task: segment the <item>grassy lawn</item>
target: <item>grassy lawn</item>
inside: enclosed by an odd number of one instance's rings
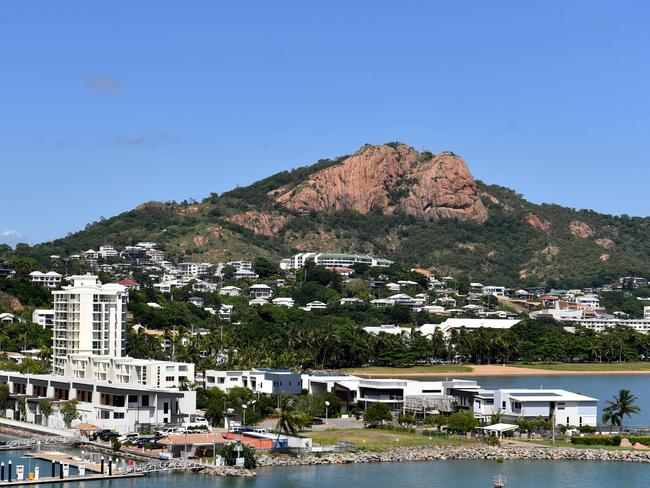
[[[461,445],[465,441],[457,437],[434,436],[430,438],[417,433],[406,433],[372,429],[332,429],[324,431],[312,432],[308,434],[313,440],[314,445],[334,445],[339,441],[356,443],[357,448],[373,450],[385,449],[390,447],[403,446]]]
[[[541,363],[529,364],[514,364],[508,365],[514,367],[546,370],[561,371],[601,371],[605,372],[610,371],[650,371],[650,362],[628,362],[626,363],[557,363],[545,364]]]
[[[365,376],[373,375],[380,376],[420,375],[443,375],[449,373],[468,373],[473,371],[472,367],[464,365],[430,365],[428,366],[416,366],[403,368],[381,367],[373,367],[355,368],[343,370],[344,372],[356,375]]]

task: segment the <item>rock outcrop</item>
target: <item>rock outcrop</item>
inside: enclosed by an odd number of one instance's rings
[[[527,217],[526,222],[531,226],[538,230],[547,234],[549,233],[551,227],[551,223],[549,221],[540,219],[537,215],[531,213]]]
[[[594,232],[592,228],[587,224],[583,222],[579,221],[574,221],[570,223],[569,228],[570,231],[573,236],[584,239],[594,236]]]
[[[277,213],[254,211],[247,211],[240,214],[237,214],[227,218],[226,220],[235,223],[251,230],[256,234],[263,235],[271,237],[277,235],[278,231],[290,220],[285,216]]]
[[[451,153],[445,152],[435,156],[429,153],[419,153],[411,147],[400,144],[366,146],[340,163],[314,174],[305,182],[277,197],[276,201],[291,210],[301,212],[351,209],[365,215],[379,208],[387,213],[399,211],[422,218],[437,220],[450,218],[475,221],[481,223],[487,220],[487,211],[478,195],[474,179],[463,159]]]

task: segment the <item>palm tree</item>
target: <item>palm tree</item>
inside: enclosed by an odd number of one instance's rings
[[[608,401],[604,409],[603,414],[608,413],[611,421],[613,425],[615,423],[620,426],[625,416],[632,418],[631,415],[640,413],[640,408],[635,403],[638,398],[627,389],[621,389],[618,394],[619,395],[614,396],[612,400]]]
[[[286,435],[296,435],[301,429],[305,427],[307,423],[304,412],[300,411],[296,409],[295,400],[293,397],[286,397],[281,399],[279,408],[278,409],[278,420],[276,425],[277,437],[273,450],[275,450],[279,442],[280,436],[283,432]]]

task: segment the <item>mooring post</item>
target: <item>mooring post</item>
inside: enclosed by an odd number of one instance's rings
[[[112,476],[112,460],[113,459],[109,458],[108,466],[109,476]]]
[[[104,472],[104,458],[102,455],[101,460],[101,473],[103,476]]]
[[[59,475],[60,479],[63,479],[64,477],[63,463],[62,462],[58,464],[60,468]]]
[[[1,464],[0,462],[0,480],[4,482],[5,478],[5,465],[3,461]]]
[[[51,476],[53,479],[56,475],[56,463],[53,459],[51,462]]]
[[[13,461],[9,460],[8,465],[8,482],[11,482],[12,480],[12,462]]]

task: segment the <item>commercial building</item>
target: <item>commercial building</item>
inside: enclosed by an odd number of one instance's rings
[[[52,357],[53,374],[64,375],[68,354],[81,354],[120,357],[125,355],[126,316],[128,295],[126,287],[116,284],[101,284],[96,275],[80,275],[71,277],[72,284],[60,290],[53,291],[55,316],[54,321]]]

